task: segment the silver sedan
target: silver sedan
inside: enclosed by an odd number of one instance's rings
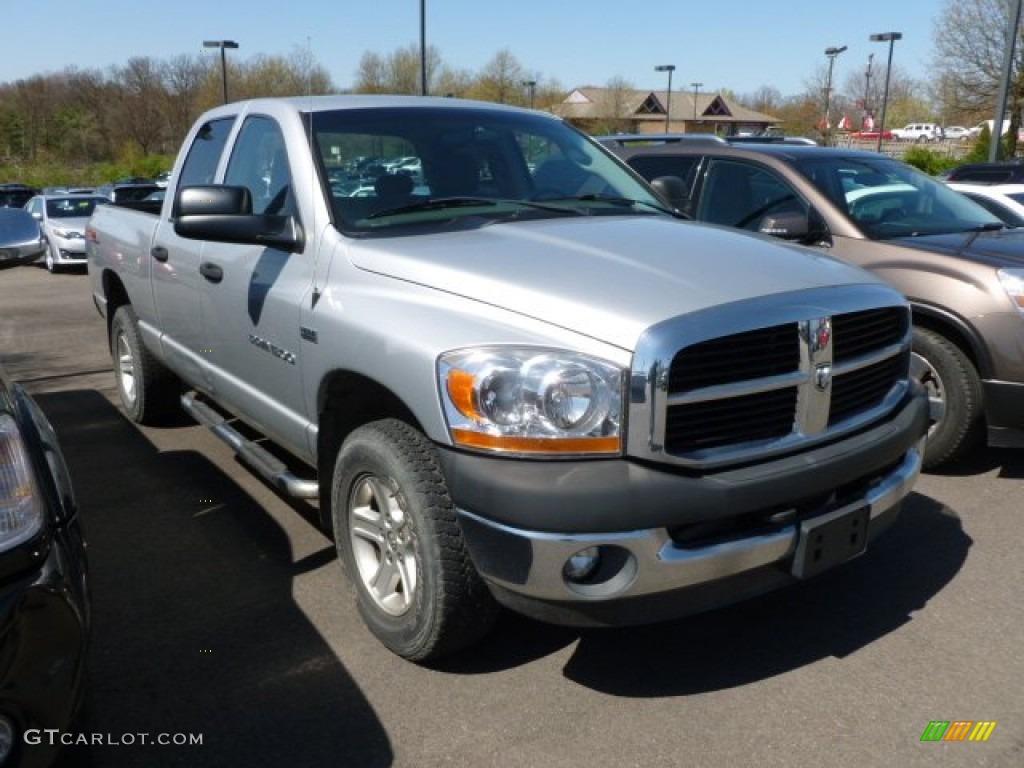
[[[85,227],[96,206],[109,203],[109,199],[96,195],[68,195],[39,195],[26,202],[25,209],[37,220],[47,242],[45,261],[47,269],[52,272],[67,266],[86,267]]]
[[[0,208],[0,267],[9,266],[36,261],[45,249],[45,242],[38,223],[25,211],[19,208]]]

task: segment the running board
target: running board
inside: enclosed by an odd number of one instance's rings
[[[182,395],[181,404],[184,410],[199,423],[209,428],[213,434],[229,445],[243,462],[272,485],[291,496],[306,499],[314,499],[319,497],[319,486],[317,481],[300,478],[290,471],[282,461],[257,443],[246,438],[231,426],[225,418],[213,408],[200,400],[198,394],[193,391]]]

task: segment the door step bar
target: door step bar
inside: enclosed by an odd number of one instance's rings
[[[229,445],[241,460],[273,486],[293,497],[307,499],[316,499],[319,495],[319,486],[317,481],[298,477],[288,469],[285,463],[268,451],[258,443],[248,439],[230,425],[224,417],[212,407],[199,399],[199,394],[193,391],[182,395],[181,404],[184,410],[199,423],[207,427],[219,438]]]

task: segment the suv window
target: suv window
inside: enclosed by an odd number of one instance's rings
[[[642,176],[646,179],[652,180],[659,177],[674,176],[682,180],[688,190],[692,188],[699,159],[699,156],[687,156],[677,155],[673,156],[659,155],[639,155],[632,158],[629,164]]]
[[[766,227],[771,228],[770,219],[782,213],[798,213],[807,215],[808,205],[792,188],[776,174],[763,167],[743,161],[720,159],[713,159],[709,167],[696,214],[698,220],[751,231],[760,231]]]
[[[255,215],[264,213],[290,215],[296,213],[291,174],[283,136],[276,122],[265,116],[254,116],[246,119],[235,142],[224,180],[224,184],[248,187],[252,197],[252,211]]]
[[[213,183],[219,161],[234,121],[233,117],[208,121],[200,130],[196,136],[184,162],[179,179],[179,187],[209,184]]]

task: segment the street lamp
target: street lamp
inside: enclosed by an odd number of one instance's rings
[[[870,105],[871,82],[872,74],[872,67],[874,55],[872,52],[868,57],[867,67],[865,73],[865,90],[864,94],[863,107],[865,114],[871,114]]]
[[[878,127],[878,134],[876,151],[881,153],[881,146],[884,129],[889,89],[889,82],[893,52],[894,42],[902,38],[902,34],[898,32],[872,34],[869,39],[874,42],[889,42],[889,47],[888,60],[887,64],[882,106],[882,110]]]
[[[699,87],[703,86],[703,82],[691,82],[690,86],[691,85],[694,89],[694,114],[693,118],[695,123],[697,120],[697,103],[698,91]]]
[[[534,109],[535,90],[538,81],[532,80],[525,80],[527,81],[522,81],[522,85],[528,89],[529,97],[529,105],[530,109]]]
[[[827,47],[824,52],[829,59],[829,64],[825,90],[825,110],[824,114],[825,122],[825,130],[826,144],[830,143],[828,140],[830,136],[830,99],[833,68],[836,57],[843,52],[847,50],[847,46],[844,45],[840,47]]]
[[[426,54],[426,32],[425,9],[425,0],[420,0],[420,67],[421,95],[427,96],[427,77]]]
[[[672,64],[668,64],[666,65],[659,65],[655,67],[655,71],[660,72],[668,72],[668,86],[666,110],[665,129],[665,133],[669,132],[671,109],[672,75],[676,67]]]
[[[229,40],[219,40],[217,41],[204,41],[203,48],[219,48],[221,56],[222,84],[223,103],[228,103],[227,71],[226,68],[226,49],[239,49],[239,43]]]

